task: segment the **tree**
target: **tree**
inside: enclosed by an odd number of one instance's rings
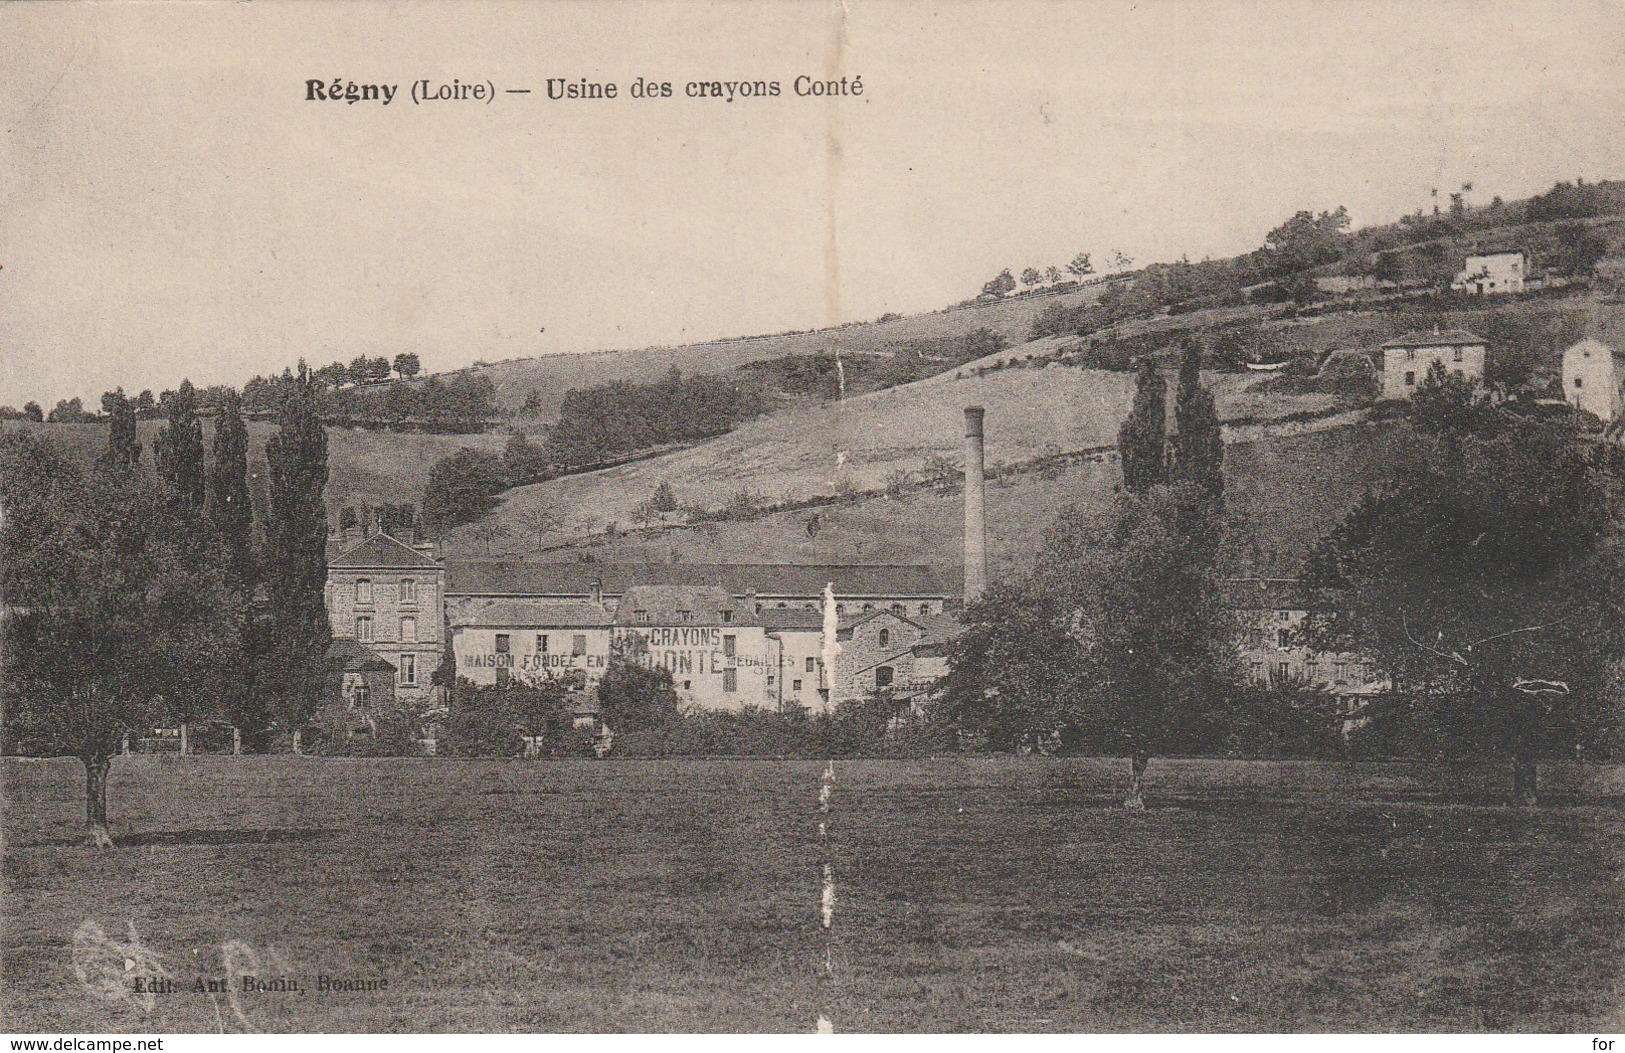
[[[126,736],[165,718],[182,720],[219,709],[226,672],[241,664],[241,607],[227,586],[220,554],[198,512],[171,499],[144,471],[96,472],[86,480],[25,435],[0,436],[0,588],[11,608],[0,642],[0,689],[7,701],[5,736],[32,754],[77,756],[86,772],[86,829],[91,844],[110,848],[106,776]]]
[[[474,525],[471,531],[473,537],[483,543],[487,554],[490,554],[492,545],[496,541],[509,536],[510,532],[506,526],[496,520],[485,520]]]
[[[1081,252],[1070,261],[1065,269],[1080,281],[1088,275],[1094,273],[1090,254],[1086,252]]]
[[[1050,265],[1044,269],[1044,279],[1050,284],[1058,284],[1062,279],[1062,271],[1054,265]]]
[[[1166,384],[1151,357],[1147,356],[1141,360],[1132,410],[1119,429],[1118,444],[1125,488],[1132,493],[1143,494],[1166,479]]]
[[[633,635],[614,640],[607,668],[597,687],[600,718],[616,734],[662,730],[679,719],[679,699],[669,670],[649,666],[644,660],[647,649],[640,637]]]
[[[68,424],[89,423],[95,419],[94,415],[85,411],[80,398],[76,396],[67,400],[60,400],[46,418],[46,422]],[[25,412],[29,412],[29,406],[33,406],[38,409],[36,404],[30,403],[24,406]]]
[[[159,431],[154,448],[158,471],[176,497],[194,508],[202,508],[206,498],[206,479],[202,425],[197,413],[197,394],[189,380],[183,380],[176,391],[167,393],[163,404],[169,423]]]
[[[1005,269],[993,279],[984,284],[982,291],[983,295],[1001,298],[1016,290],[1017,284],[1009,269]]]
[[[1121,250],[1115,250],[1113,254],[1113,269],[1116,271],[1123,271],[1129,268],[1133,263],[1133,258]]]
[[[1042,275],[1039,270],[1033,267],[1028,267],[1023,270],[1021,277],[1021,283],[1026,286],[1030,287],[1034,287],[1042,283],[1043,279]]]
[[[320,414],[320,400],[310,370],[301,361],[298,375],[287,380],[278,412],[278,429],[265,446],[270,475],[270,499],[262,564],[269,597],[269,621],[264,670],[255,681],[268,689],[268,706],[279,727],[292,734],[297,749],[300,733],[321,701],[331,634],[324,599],[326,576],[326,520],[323,495],[328,477],[328,445]]]
[[[208,470],[208,513],[226,553],[233,586],[245,596],[251,597],[256,583],[253,543],[252,503],[248,486],[248,433],[241,412],[241,399],[235,390],[228,390],[216,423],[212,449],[213,461]]]
[[[1224,444],[1212,393],[1200,383],[1201,352],[1198,344],[1190,339],[1183,348],[1176,397],[1176,435],[1173,443],[1174,479],[1191,483],[1215,500],[1222,499],[1223,484],[1222,465]]]
[[[547,454],[543,447],[530,442],[524,432],[515,432],[506,443],[503,454],[504,469],[511,485],[519,485],[532,481],[547,469]]]
[[[112,470],[129,470],[140,463],[141,449],[137,434],[136,408],[120,388],[102,395],[102,413],[110,421],[108,445],[102,459],[103,464]]]
[[[477,519],[498,505],[497,496],[507,488],[508,478],[503,461],[495,455],[484,451],[463,448],[437,462],[430,468],[422,503],[422,521],[431,529],[444,533]]]
[[[377,382],[388,381],[391,371],[391,362],[386,356],[377,356],[368,360],[367,367],[367,376],[370,381]]]
[[[1310,626],[1318,647],[1360,651],[1392,684],[1392,697],[1366,715],[1415,750],[1460,755],[1489,752],[1511,761],[1514,802],[1532,804],[1538,800],[1537,764],[1540,757],[1602,750],[1618,730],[1619,705],[1607,697],[1607,684],[1625,653],[1625,536],[1618,513],[1625,466],[1617,448],[1582,440],[1567,422],[1525,421],[1490,438],[1450,431],[1432,436],[1420,434],[1389,482],[1369,492],[1313,554],[1311,579],[1342,594],[1340,606]]]
[[[359,355],[352,359],[347,369],[348,381],[353,385],[362,385],[368,383],[371,377],[372,361],[368,356]]]
[[[530,507],[519,513],[516,518],[522,530],[531,537],[538,546],[550,535],[562,527],[561,518],[551,510],[543,507]]]
[[[1460,371],[1448,371],[1443,362],[1435,361],[1430,366],[1405,408],[1406,416],[1417,431],[1427,435],[1464,434],[1491,435],[1502,429],[1504,420],[1473,382]]]
[[[1321,212],[1318,216],[1304,209],[1266,235],[1264,250],[1271,272],[1278,276],[1288,275],[1333,261],[1339,256],[1350,219],[1346,207],[1340,206],[1334,212]]]
[[[675,512],[678,506],[674,490],[669,481],[663,481],[656,486],[650,498],[650,504],[657,512],[664,513]]]
[[[419,356],[415,353],[409,352],[397,353],[393,361],[393,367],[396,373],[403,379],[415,377],[421,372],[421,364]]]
[[[44,421],[44,415],[41,407],[38,402],[33,401],[29,401],[24,404],[22,412],[25,418],[34,422],[39,423]]]
[[[349,369],[341,362],[335,362],[317,369],[313,374],[315,381],[335,391],[343,387],[350,379]]]

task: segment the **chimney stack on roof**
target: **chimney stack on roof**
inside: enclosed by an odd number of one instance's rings
[[[964,490],[965,512],[964,547],[964,600],[968,606],[980,597],[986,586],[985,478],[984,421],[985,410],[981,407],[966,407],[965,412],[965,479]]]

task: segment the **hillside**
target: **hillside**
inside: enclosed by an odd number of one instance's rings
[[[1014,343],[1025,342],[1038,315],[1053,304],[1076,306],[1099,298],[1100,287],[1094,286],[1051,294],[1037,294],[880,322],[854,323],[816,331],[736,338],[682,346],[539,356],[470,367],[494,381],[498,403],[508,410],[518,409],[532,390],[538,392],[543,420],[555,417],[560,400],[568,390],[618,380],[648,383],[676,368],[685,374],[719,373],[750,362],[829,351],[884,352],[909,342],[961,337],[980,328],[995,330]]]

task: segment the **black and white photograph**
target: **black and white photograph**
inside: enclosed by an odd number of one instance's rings
[[[1176,1035],[1525,1035],[1536,1048],[1607,1053],[1625,1028],[1625,6],[1614,0],[1083,0],[721,0],[22,2],[0,5],[0,1026],[10,1050],[186,1051],[185,1036],[381,1034],[1072,1034],[1140,1047]]]

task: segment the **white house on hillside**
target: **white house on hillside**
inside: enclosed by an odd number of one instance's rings
[[[1448,371],[1462,374],[1476,386],[1484,382],[1488,346],[1483,338],[1464,330],[1435,330],[1431,332],[1412,332],[1382,345],[1383,363],[1382,396],[1387,399],[1409,399],[1425,378],[1432,364],[1438,361]]]
[[[1468,256],[1452,284],[1452,290],[1479,295],[1507,294],[1524,291],[1527,274],[1527,258],[1521,250]]]
[[[1608,425],[1625,418],[1625,355],[1593,338],[1586,338],[1569,347],[1564,353],[1562,363],[1562,383],[1565,399],[1577,409],[1592,413]]]

